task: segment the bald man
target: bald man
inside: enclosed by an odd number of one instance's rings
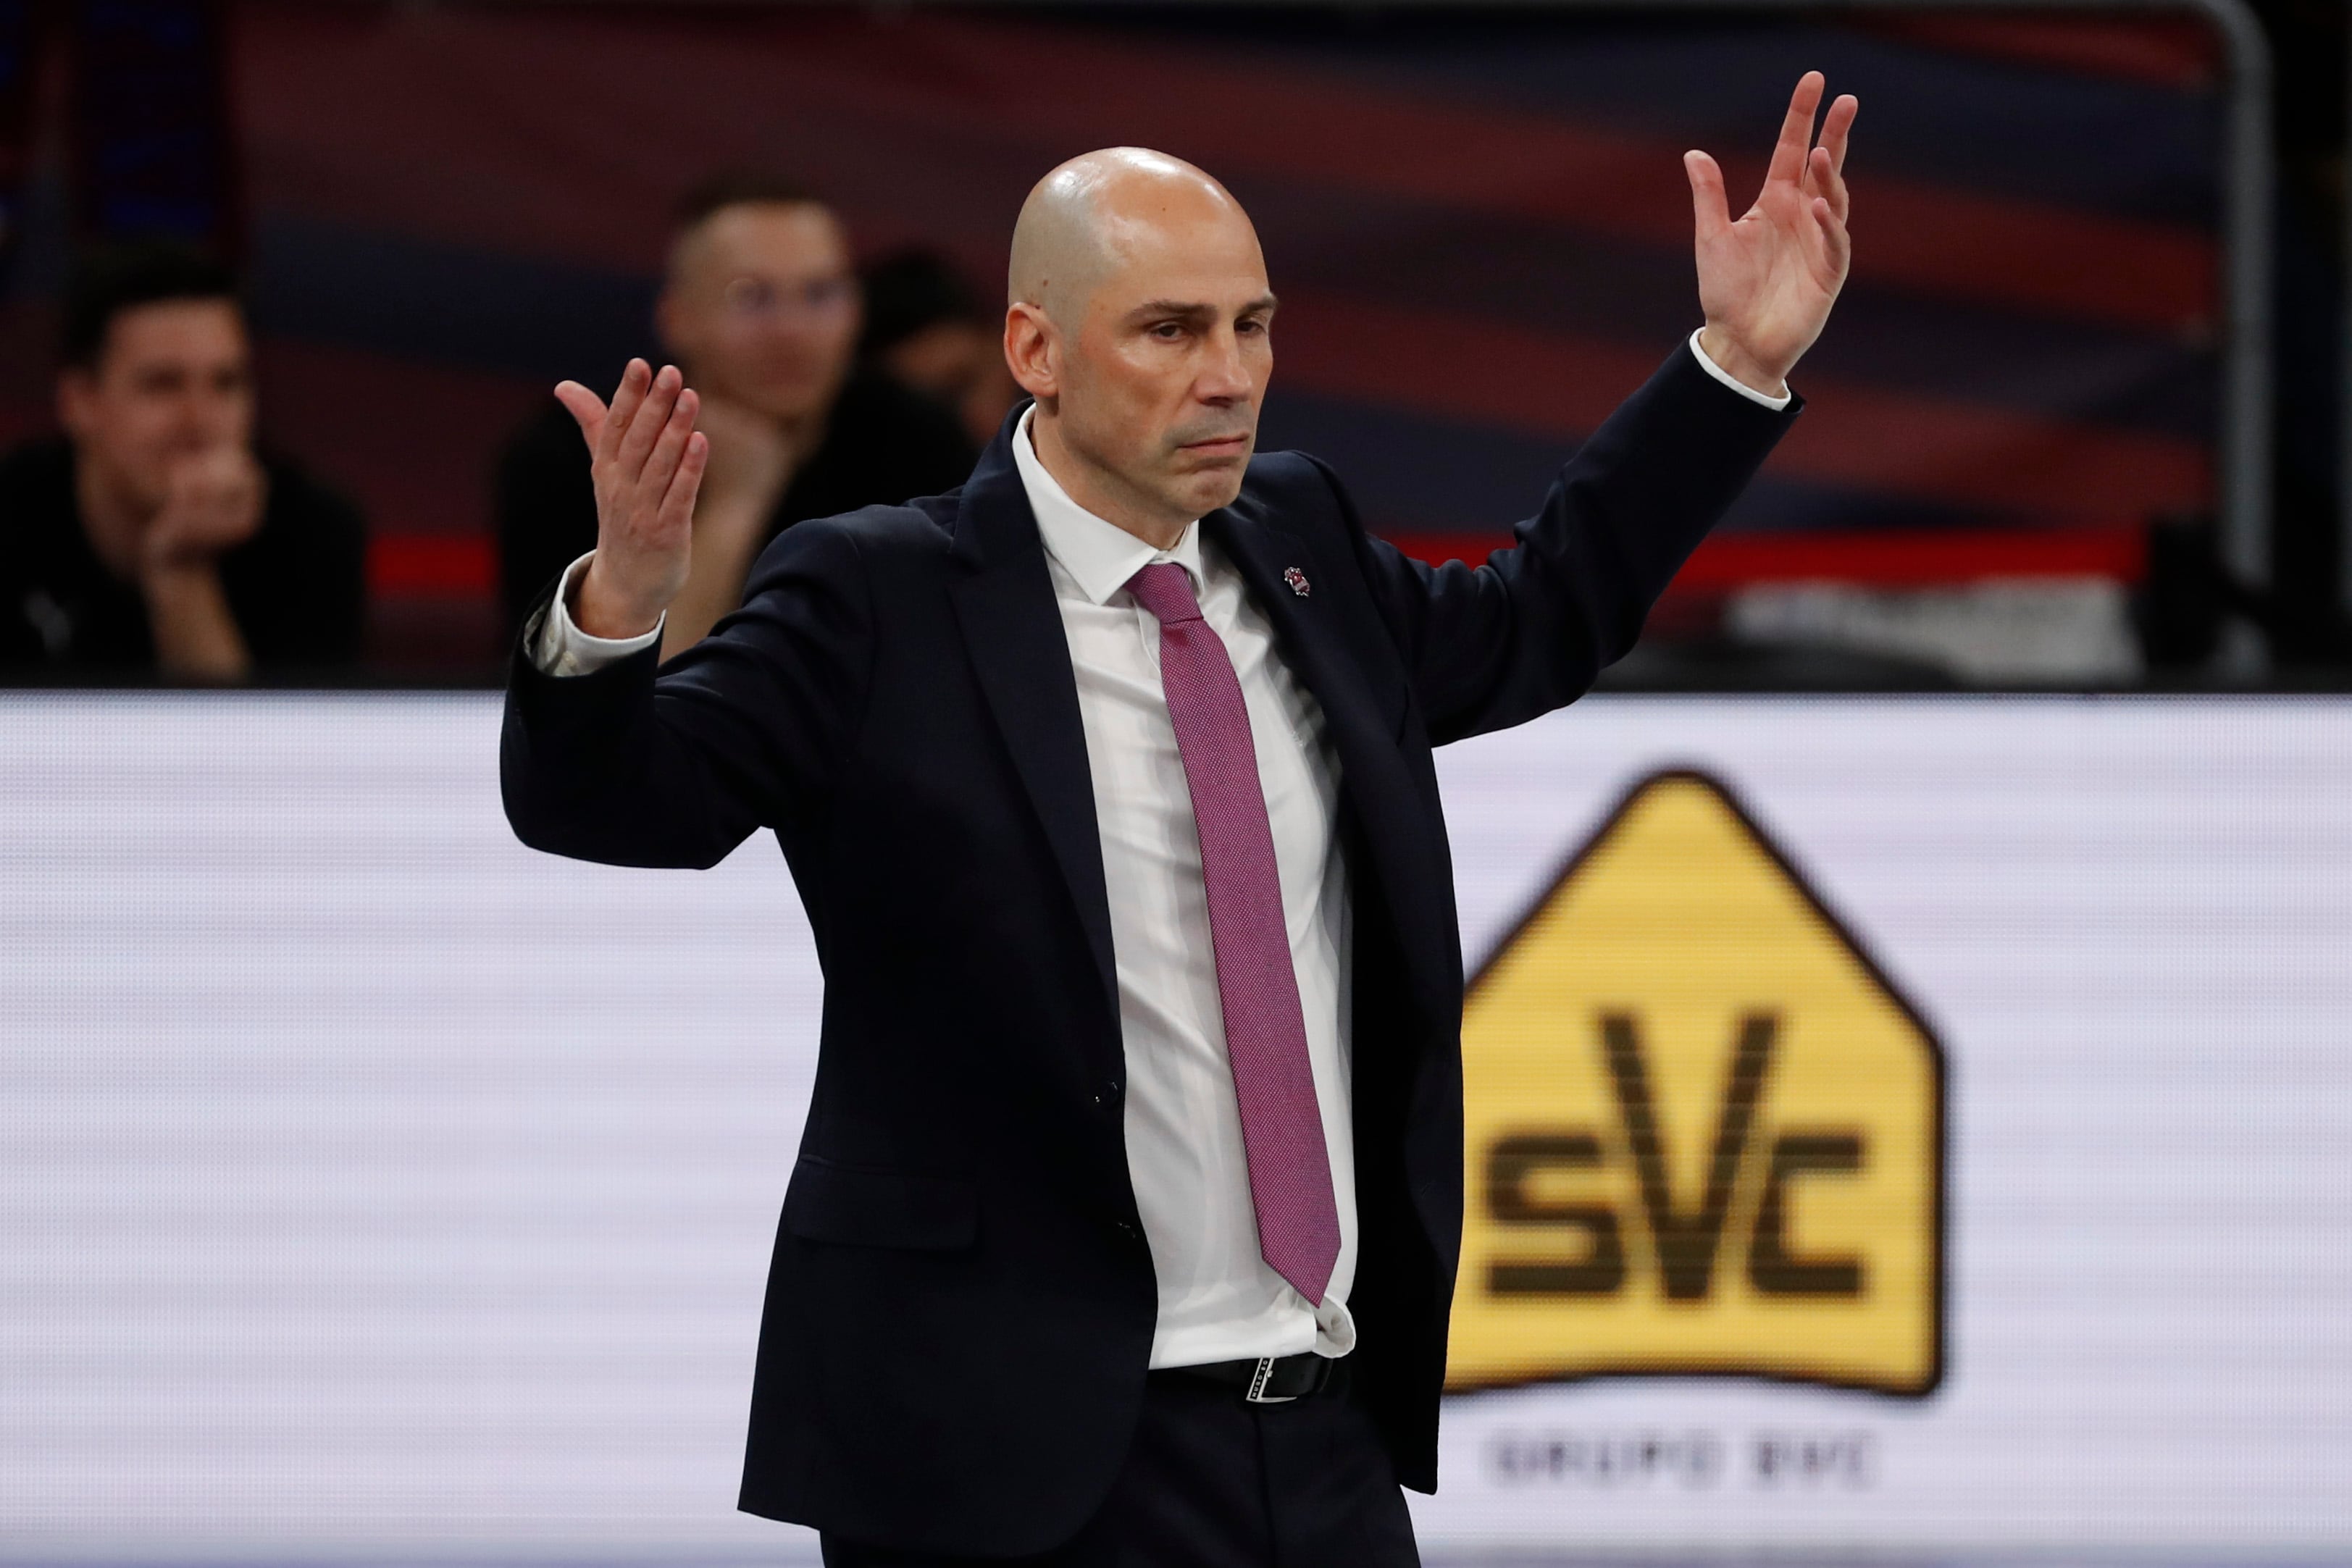
[[[560,389],[593,448],[600,541],[535,614],[512,676],[502,767],[509,819],[531,846],[613,863],[708,867],[761,826],[775,831],[809,913],[827,980],[818,1076],[772,1258],[740,1506],[818,1528],[829,1564],[1023,1563],[1361,1568],[1417,1561],[1402,1486],[1431,1490],[1464,1186],[1459,1045],[1463,973],[1433,746],[1520,722],[1572,701],[1633,642],[1648,608],[1795,417],[1784,376],[1821,330],[1847,268],[1843,161],[1854,100],[1839,99],[1811,138],[1823,83],[1798,87],[1760,198],[1735,223],[1712,160],[1690,153],[1703,325],[1570,460],[1511,550],[1432,570],[1365,534],[1338,478],[1310,456],[1254,453],[1277,305],[1251,223],[1227,191],[1195,167],[1137,148],[1088,153],[1046,175],[1016,222],[1003,351],[1027,393],[959,493],[796,526],[760,558],[740,608],[656,674],[664,612],[691,576],[692,506],[707,455],[693,389],[635,363],[609,407],[577,384]]]

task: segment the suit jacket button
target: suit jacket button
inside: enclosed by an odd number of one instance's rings
[[[1099,1106],[1115,1108],[1119,1104],[1123,1092],[1121,1083],[1111,1082],[1102,1085],[1094,1094],[1094,1103]]]
[[[1122,1236],[1132,1239],[1139,1235],[1138,1228],[1134,1224],[1122,1219],[1115,1222],[1115,1228]]]

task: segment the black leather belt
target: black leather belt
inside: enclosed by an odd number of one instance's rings
[[[1284,1403],[1344,1385],[1345,1368],[1339,1360],[1309,1352],[1285,1356],[1236,1360],[1162,1369],[1167,1374],[1211,1381],[1237,1389],[1246,1403]]]

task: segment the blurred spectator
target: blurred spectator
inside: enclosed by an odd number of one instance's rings
[[[953,416],[929,400],[852,362],[862,315],[848,240],[837,215],[801,188],[770,179],[730,175],[704,184],[683,204],[655,323],[664,350],[702,397],[698,426],[710,439],[710,457],[697,507],[692,577],[669,612],[664,654],[689,645],[738,603],[750,566],[767,541],[793,522],[955,488],[967,479],[977,452]],[[596,543],[596,514],[586,449],[573,419],[551,399],[501,455],[496,483],[503,594],[510,634],[562,570]]]
[[[871,264],[862,271],[866,321],[859,348],[860,359],[955,411],[974,444],[985,446],[1022,393],[1005,361],[1003,348],[1003,312],[988,310],[963,275],[940,253],[919,248],[896,252]]]
[[[248,333],[233,277],[224,267],[186,250],[148,243],[87,256],[68,286],[56,406],[66,434],[25,444],[0,459],[0,671],[16,679],[95,675],[233,683],[257,674],[350,664],[362,650],[364,602],[364,528],[358,510],[284,461],[254,451],[255,395]]]

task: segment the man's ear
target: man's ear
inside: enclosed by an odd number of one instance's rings
[[[87,435],[95,421],[96,381],[89,370],[77,366],[67,368],[59,373],[56,385],[55,405],[60,425],[68,436],[79,439]]]
[[[1005,360],[1014,381],[1026,392],[1042,402],[1058,394],[1059,342],[1057,330],[1042,308],[1024,302],[1009,306],[1005,321],[1003,345]]]

